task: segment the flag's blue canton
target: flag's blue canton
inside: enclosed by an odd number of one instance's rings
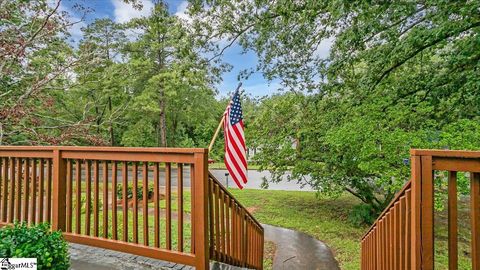
[[[230,111],[230,122],[232,126],[236,124],[242,120],[243,119],[242,110],[240,102],[240,96],[238,91],[237,91],[234,96],[232,100]]]

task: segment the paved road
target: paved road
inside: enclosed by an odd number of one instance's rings
[[[307,191],[314,191],[310,186],[303,186],[295,181],[289,181],[285,175],[279,183],[269,183],[268,189],[273,190]],[[261,185],[263,181],[263,178],[270,179],[272,175],[267,171],[249,170],[247,173],[248,181],[244,188],[255,189],[262,189]],[[227,186],[227,177],[228,179],[228,186],[233,188],[237,187],[231,178],[226,176],[227,170],[211,170],[212,174],[225,186]],[[191,186],[190,175],[190,169],[186,165],[183,171],[184,187],[188,188]],[[172,166],[171,175],[172,185],[177,186],[177,170],[176,166]],[[160,185],[165,185],[165,173],[163,168],[160,168],[160,176],[159,174]],[[122,180],[122,170],[118,168],[117,174],[118,180],[120,184]],[[143,175],[141,166],[138,170],[138,178],[141,183]],[[128,180],[132,182],[133,175],[129,167]],[[100,180],[102,182],[103,168],[101,165],[99,171]],[[153,179],[153,171],[149,169],[149,180]],[[82,169],[82,180],[85,180],[85,171]],[[109,182],[111,179],[111,172],[109,172]],[[92,170],[91,176],[93,180],[93,168]]]
[[[314,191],[310,186],[301,187],[303,186],[295,181],[289,181],[285,175],[279,183],[269,183],[268,190],[279,190],[302,191]],[[244,188],[253,189],[262,189],[261,185],[264,178],[271,179],[271,174],[267,171],[249,170],[247,173],[248,181]],[[226,175],[225,177],[226,170],[211,170],[212,174],[223,184],[226,186]],[[229,187],[237,188],[236,186],[230,176],[229,178]]]
[[[334,258],[333,253],[327,245],[304,233],[284,228],[263,224],[262,225],[265,230],[265,240],[273,242],[276,244],[276,251],[273,263],[273,270],[288,270],[292,269],[299,270],[340,270],[337,262]]]

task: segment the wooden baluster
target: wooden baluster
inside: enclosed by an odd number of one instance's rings
[[[149,246],[149,234],[148,213],[148,189],[149,191],[148,184],[148,162],[144,162],[143,165],[143,207],[143,234],[144,238],[143,241],[145,246]]]
[[[76,160],[75,172],[76,176],[76,186],[75,190],[76,194],[75,196],[76,200],[75,211],[75,224],[76,222],[75,229],[75,233],[80,235],[81,231],[81,170],[82,172],[81,164],[81,160]]]
[[[44,222],[44,214],[45,208],[44,210],[45,200],[44,184],[45,180],[45,163],[43,157],[39,162],[39,194],[38,198],[39,212],[37,224],[38,223]]]
[[[232,242],[233,246],[233,250],[234,264],[237,265],[238,265],[238,250],[237,245],[238,241],[237,234],[238,229],[237,224],[238,224],[237,217],[236,204],[233,200],[232,205],[232,234],[233,238]]]
[[[386,237],[386,253],[387,261],[386,263],[387,269],[393,269],[393,260],[391,250],[392,252],[392,240],[393,234],[391,224],[392,226],[391,217],[391,213],[390,211],[386,213],[386,232],[387,230]]]
[[[24,172],[23,177],[23,199],[22,203],[23,203],[22,207],[21,218],[22,222],[27,222],[28,220],[29,206],[29,196],[30,198],[29,190],[30,166],[30,162],[28,158],[27,157],[24,161],[23,168]]]
[[[245,211],[242,207],[241,211],[242,215],[242,245],[242,250],[243,254],[242,258],[243,266],[245,267],[247,266],[246,261],[247,263],[247,244],[248,246],[247,232],[246,217]]]
[[[226,253],[225,244],[226,244],[225,239],[225,213],[224,209],[225,205],[224,198],[224,194],[223,190],[221,190],[220,186],[218,186],[219,192],[218,196],[219,196],[220,219],[220,252],[222,261],[226,260],[225,259],[225,251]]]
[[[119,239],[118,238],[117,225],[117,187],[118,189],[117,182],[117,163],[116,161],[112,161],[112,210],[112,238],[115,240]]]
[[[9,208],[8,219],[8,223],[13,223],[14,219],[14,212],[15,192],[15,163],[16,159],[15,158],[11,158],[9,163],[10,165],[10,189]]]
[[[154,246],[158,248],[160,247],[160,196],[159,169],[159,165],[158,163],[154,163],[153,173],[154,179],[154,232]]]
[[[20,222],[21,218],[21,199],[22,181],[21,183],[22,175],[22,160],[21,158],[17,158],[16,165],[16,192],[15,199],[16,197],[15,206],[15,220]]]
[[[47,182],[45,183],[47,184],[46,191],[46,220],[47,222],[52,223],[51,215],[52,211],[52,180],[53,182],[52,175],[52,161],[51,159],[47,159],[46,177]]]
[[[382,259],[384,259],[380,256],[382,256],[383,242],[382,244],[383,238],[383,222],[381,219],[378,223],[378,228],[377,247],[376,259],[377,257],[377,265],[378,269],[382,269]]]
[[[153,215],[154,223],[153,229],[154,231],[154,243],[153,243],[156,248],[160,247],[160,186],[158,174],[158,163],[155,162],[153,165],[153,208],[155,212]]]
[[[3,184],[2,195],[2,200],[1,207],[2,211],[1,215],[1,219],[3,222],[7,222],[7,217],[8,189],[8,163],[9,159],[6,157],[1,160],[3,160],[2,165],[2,180]]]
[[[210,242],[209,240],[210,250],[210,254],[211,258],[216,258],[214,239],[214,234],[215,236],[214,229],[214,206],[213,202],[214,198],[214,191],[213,182],[210,178],[208,184],[208,190],[209,190],[208,194],[209,222],[209,234]]]
[[[132,169],[133,183],[132,193],[133,213],[133,242],[138,244],[138,201],[137,197],[138,191],[138,163],[134,161]]]
[[[166,204],[166,249],[171,250],[171,197],[171,164],[166,162],[165,167],[165,184],[166,192],[165,196]]]
[[[449,270],[458,270],[458,226],[457,201],[457,172],[450,171],[448,174],[448,254]]]
[[[471,224],[472,232],[471,237],[472,265],[472,269],[480,269],[480,173],[471,173],[471,193],[470,198]]]
[[[400,252],[401,248],[400,231],[401,233],[400,224],[401,224],[400,217],[400,203],[398,200],[394,205],[395,214],[394,219],[395,220],[394,231],[395,242],[394,249],[395,256],[394,269],[400,270],[404,270],[400,268],[400,257],[401,259]]]
[[[394,221],[395,215],[395,208],[392,207],[390,210],[390,236],[391,234],[390,241],[390,269],[395,269],[395,251],[396,253],[395,246],[395,234],[396,236],[395,229],[395,219]]]
[[[94,236],[97,237],[99,236],[99,164],[98,160],[95,160],[94,163],[94,191],[93,207],[94,225]]]
[[[86,170],[86,192],[85,213],[85,233],[86,235],[90,235],[90,231],[91,223],[90,225],[91,211],[90,207],[91,199],[91,164],[89,160],[85,160]]]
[[[219,188],[217,184],[215,182],[214,187],[214,207],[215,211],[214,215],[215,233],[215,254],[216,260],[221,260],[220,247],[220,218],[219,213],[220,215],[219,208]]]
[[[109,217],[108,210],[109,200],[108,193],[109,195],[108,180],[108,163],[107,161],[103,161],[103,210],[103,236],[104,238],[108,238],[108,223]]]
[[[183,252],[183,219],[184,221],[183,212],[183,164],[179,163],[177,165],[177,199],[178,217],[177,228],[178,226],[177,249],[178,251]]]
[[[123,186],[122,195],[123,221],[123,240],[124,242],[128,242],[128,164],[125,160],[122,165],[122,174]]]
[[[238,218],[238,245],[239,255],[238,253],[239,259],[239,266],[243,266],[243,237],[244,233],[243,226],[243,218],[241,210],[241,209],[237,204]]]
[[[66,170],[67,178],[67,182],[66,191],[67,195],[66,202],[67,209],[66,222],[66,231],[68,232],[72,232],[72,211],[73,207],[72,206],[73,186],[72,162],[69,158],[67,161],[67,172]]]
[[[230,219],[230,215],[231,201],[228,195],[226,194],[225,193],[225,198],[224,200],[226,204],[225,218],[226,222],[226,246],[227,262],[231,263],[231,236],[230,232],[231,232],[230,226],[231,224]]]
[[[405,244],[407,248],[406,247],[405,254],[405,269],[411,269],[411,250],[412,244],[411,246],[412,232],[412,217],[411,196],[411,192],[412,191],[408,190],[405,192],[406,204],[406,218],[405,225],[406,223],[405,232]]]
[[[400,199],[399,213],[400,219],[400,226],[399,230],[400,238],[400,246],[399,250],[400,254],[399,263],[399,269],[403,270],[407,268],[405,264],[405,258],[406,250],[408,250],[406,246],[406,242],[405,233],[407,224],[406,223],[406,207],[405,196],[401,196]]]
[[[32,165],[31,163],[32,169],[32,174],[30,186],[31,186],[31,191],[32,197],[30,201],[30,211],[29,224],[33,224],[36,223],[36,217],[37,207],[36,203],[37,197],[37,161],[36,159],[32,159]]]
[[[194,213],[195,213],[195,193],[193,189],[195,184],[195,179],[194,170],[195,172],[194,164],[190,164],[190,187],[191,193],[190,191],[191,196],[190,205],[191,211],[189,212]],[[195,219],[191,216],[190,220],[191,234],[191,248],[190,253],[195,254],[195,249],[194,251],[195,243],[195,230],[194,232],[195,224]],[[212,180],[208,179],[208,183]],[[207,196],[210,197],[210,195]],[[209,200],[209,199],[210,198],[206,199]]]

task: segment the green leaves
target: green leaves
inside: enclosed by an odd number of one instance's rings
[[[48,224],[44,223],[29,227],[24,223],[17,223],[13,226],[6,226],[0,229],[0,257],[5,258],[37,258],[37,269],[53,269],[58,270],[69,269],[70,265],[70,261],[68,253],[68,245],[60,232],[51,232]]]

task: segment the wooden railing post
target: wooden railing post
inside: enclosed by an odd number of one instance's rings
[[[411,242],[412,246],[411,251],[411,270],[421,270],[421,156],[411,156],[411,182],[412,180],[411,189]]]
[[[66,228],[66,164],[65,160],[61,156],[61,150],[58,149],[54,149],[53,152],[54,153],[53,158],[53,205],[52,228],[53,231],[60,230],[64,232]]]
[[[206,149],[204,153],[195,153],[194,158],[194,174],[195,176],[194,183],[192,183],[194,196],[195,212],[193,213],[195,222],[194,221],[195,245],[195,265],[197,270],[205,270],[209,269],[209,248],[208,225],[208,152]]]

